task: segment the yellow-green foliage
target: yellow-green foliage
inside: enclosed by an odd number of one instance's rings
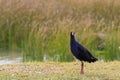
[[[80,62],[73,62],[67,63],[69,62],[57,63],[53,62],[41,63],[37,62],[33,63],[28,63],[14,64],[4,65],[0,65],[0,79],[3,80],[120,80],[120,62],[116,61],[112,61],[114,62],[103,62],[89,63],[85,63],[85,71],[84,75],[80,75]]]
[[[71,53],[70,55],[69,44],[69,34],[71,29],[74,28],[76,31],[76,39],[82,44],[86,47],[96,56],[103,59],[103,58],[107,60],[112,60],[116,59],[120,60],[119,55],[120,57],[120,49],[117,47],[120,47],[120,36],[119,38],[120,30],[120,1],[118,0],[86,0],[50,0],[52,1],[46,0],[1,0],[0,3],[0,17],[1,15],[0,22],[0,48],[16,50],[16,49],[20,48],[23,54],[23,60],[26,61],[32,61],[36,60],[41,61],[43,60],[43,56],[47,55],[46,56],[47,59],[53,61],[69,61],[73,60]]]

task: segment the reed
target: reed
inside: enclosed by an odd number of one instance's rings
[[[37,1],[31,0],[23,0],[25,1],[15,0],[9,1],[5,0],[1,0],[0,3],[0,17],[1,15],[0,22],[0,48],[14,50],[21,49],[23,56],[23,61],[49,61],[47,60],[54,61],[72,61],[73,59],[72,55],[70,51],[69,42],[70,44],[69,35],[70,31],[72,28],[76,29],[76,39],[82,44],[86,47],[96,56],[101,59],[108,60],[113,60],[115,59],[120,60],[119,55],[120,57],[120,40],[119,36],[120,32],[120,15],[119,6],[120,8],[119,0],[112,0],[108,1],[104,0],[103,1],[97,0],[65,0],[35,0]]]

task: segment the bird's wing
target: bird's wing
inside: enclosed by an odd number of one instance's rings
[[[77,42],[78,46],[78,50],[80,51],[79,55],[81,55],[81,56],[84,61],[93,62],[97,61],[98,59],[94,57],[93,56],[87,49],[78,43]]]
[[[77,42],[78,46],[79,56],[85,61],[89,61],[93,58],[94,58],[90,52],[84,47],[80,44],[78,43]]]
[[[87,54],[92,57],[92,55],[87,49],[77,42],[78,46],[78,49],[84,53]]]

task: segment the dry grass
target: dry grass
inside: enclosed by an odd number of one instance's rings
[[[39,62],[33,63],[24,63],[18,64],[2,65],[0,67],[0,79],[3,80],[120,80],[120,62],[116,61],[112,61],[114,62],[99,62],[88,64],[90,63],[85,63],[85,73],[84,75],[80,75],[79,73],[80,69],[80,63],[78,62],[73,62],[67,63],[69,62],[65,63],[67,62],[59,63],[52,62],[44,63]]]

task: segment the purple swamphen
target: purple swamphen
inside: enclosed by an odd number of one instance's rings
[[[84,65],[83,61],[89,62],[89,63],[97,61],[98,59],[94,57],[93,56],[89,51],[75,40],[75,36],[73,35],[75,35],[75,31],[73,29],[70,33],[70,46],[72,54],[79,60],[81,61],[81,69],[80,74],[84,74]]]

